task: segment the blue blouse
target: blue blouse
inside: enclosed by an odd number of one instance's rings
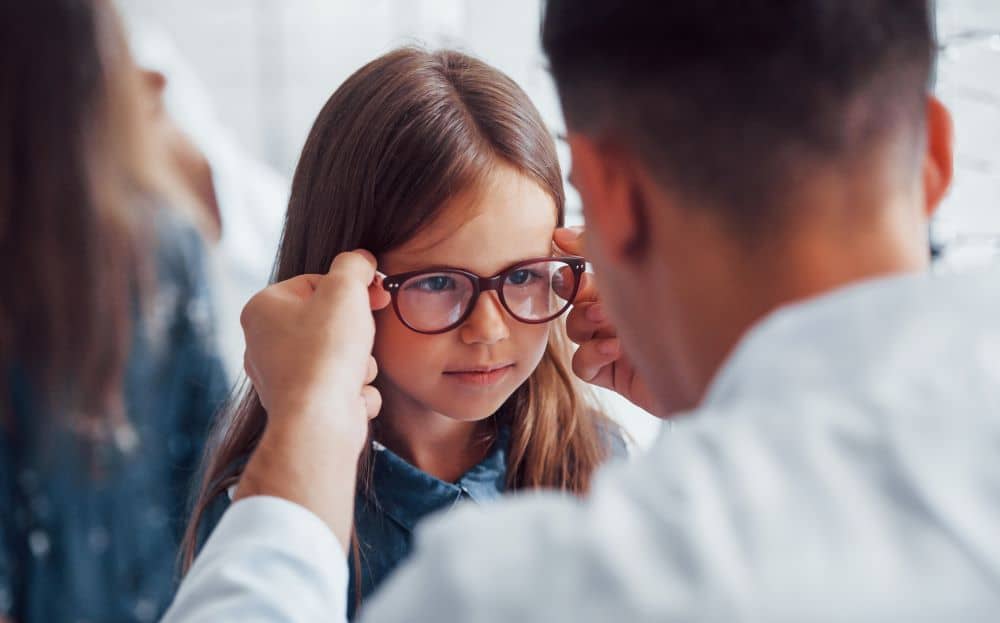
[[[187,504],[212,416],[227,397],[229,386],[212,344],[210,303],[204,274],[202,242],[195,231],[168,217],[158,217],[157,288],[147,312],[137,319],[124,380],[127,424],[116,428],[109,441],[87,442],[61,423],[63,414],[40,413],[29,380],[15,370],[11,375],[13,427],[0,426],[0,530],[0,613],[19,623],[150,622],[157,620],[171,600],[177,580],[177,548],[187,514]]]
[[[374,443],[371,487],[360,488],[355,499],[354,528],[358,544],[357,551],[349,551],[348,619],[353,620],[357,614],[359,577],[362,604],[409,555],[416,526],[427,516],[462,503],[486,504],[500,497],[506,490],[507,469],[510,438],[509,428],[501,426],[489,455],[454,482],[443,481],[419,469],[380,444]],[[206,539],[229,504],[229,499],[220,499],[213,504],[202,523],[200,534]],[[607,435],[611,458],[627,457],[626,444],[616,429]]]
[[[414,530],[419,522],[432,513],[450,508],[463,501],[487,503],[501,496],[506,488],[509,430],[502,428],[488,455],[454,483],[443,481],[417,468],[380,444],[373,444],[372,484],[369,491],[358,491],[355,507],[355,531],[360,555],[356,558],[353,550],[349,557],[348,617],[353,620],[357,606],[357,567],[361,569],[360,587],[362,599],[367,598],[409,554]]]
[[[347,598],[349,619],[356,617],[358,581],[357,570],[361,571],[360,584],[362,600],[368,597],[409,554],[415,526],[424,518],[434,512],[450,508],[462,501],[486,503],[501,496],[506,487],[507,455],[509,443],[509,430],[501,428],[488,455],[454,483],[443,481],[417,468],[377,442],[373,442],[373,461],[370,487],[359,489],[355,499],[354,528],[360,555],[356,557],[353,549],[348,553],[349,585]],[[203,543],[211,533],[230,504],[229,496],[222,496],[210,505],[199,527],[199,540]],[[233,471],[240,471],[246,459],[238,463]]]

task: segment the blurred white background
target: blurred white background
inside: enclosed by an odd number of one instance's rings
[[[955,183],[940,212],[935,229],[935,237],[938,242],[953,245],[953,256],[961,254],[995,260],[1000,258],[1000,0],[939,0],[939,36],[944,47],[938,69],[938,93],[954,113],[956,138],[956,172]]]
[[[511,75],[528,92],[555,133],[562,130],[562,121],[554,89],[547,74],[539,43],[540,0],[211,0],[120,0],[140,60],[167,74],[166,106],[209,156],[217,175],[228,174],[231,201],[223,201],[223,218],[254,225],[228,232],[223,241],[240,266],[254,266],[247,276],[247,287],[224,294],[231,323],[223,327],[223,342],[235,363],[243,359],[236,318],[248,291],[263,279],[273,256],[288,183],[300,149],[317,112],[338,84],[368,60],[399,45],[417,43],[432,47],[456,47],[475,54]],[[939,0],[939,30],[944,50],[939,68],[938,91],[956,115],[957,169],[955,185],[934,228],[935,239],[948,246],[948,256],[1000,257],[1000,0]],[[640,444],[645,446],[657,431],[655,422],[609,398]],[[570,205],[575,214],[579,202],[570,189]]]
[[[214,0],[210,3],[197,0],[120,0],[120,4],[130,23],[159,29],[195,69],[217,112],[224,113],[226,123],[249,151],[284,174],[290,175],[311,123],[328,96],[349,75],[367,61],[400,45],[416,43],[431,47],[456,47],[473,53],[508,73],[528,91],[551,124],[558,126],[560,118],[554,92],[545,71],[538,38],[541,4],[536,0],[467,0]]]

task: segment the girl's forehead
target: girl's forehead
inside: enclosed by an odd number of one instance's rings
[[[394,273],[441,265],[460,267],[482,274],[491,274],[524,259],[551,255],[553,232],[557,222],[557,209],[551,196],[532,180],[508,168],[493,174],[488,182],[475,189],[457,194],[448,201],[435,220],[399,248],[380,257],[380,268]]]

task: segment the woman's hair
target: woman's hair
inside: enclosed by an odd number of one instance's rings
[[[305,273],[324,273],[337,253],[363,247],[378,255],[404,244],[437,216],[449,198],[480,183],[498,163],[511,166],[543,188],[554,200],[561,226],[564,212],[564,191],[554,142],[526,94],[508,76],[478,60],[454,51],[428,52],[407,47],[378,58],[352,75],[329,99],[311,130],[296,171],[275,276],[280,281]],[[511,429],[507,487],[513,489],[544,486],[581,493],[587,489],[592,472],[607,455],[607,434],[613,427],[582,394],[567,366],[568,344],[563,323],[553,323],[550,342],[539,366],[502,408],[500,415]],[[260,439],[268,416],[251,388],[227,420],[218,423],[218,446],[209,453],[203,483],[185,541],[184,566],[191,565],[197,544],[199,522],[208,505],[238,480],[240,467]],[[359,464],[359,484],[370,474],[371,451],[368,443]]]
[[[9,398],[15,373],[30,384],[32,396],[49,408],[67,414],[67,423],[100,428],[123,413],[122,386],[132,327],[132,316],[145,262],[144,221],[131,197],[147,177],[139,81],[119,22],[109,0],[36,0],[4,3],[0,20],[0,267],[0,425],[11,425]]]

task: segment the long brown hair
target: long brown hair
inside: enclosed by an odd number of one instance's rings
[[[405,47],[375,60],[352,75],[329,99],[311,130],[295,174],[282,243],[279,251],[275,279],[283,280],[305,273],[322,273],[338,253],[360,247],[379,255],[406,242],[435,217],[450,197],[477,184],[497,161],[507,163],[538,183],[554,199],[562,225],[564,210],[564,190],[554,142],[526,94],[506,75],[478,60],[454,51],[429,52]],[[595,409],[569,372],[564,324],[554,323],[549,345],[538,368],[501,409],[511,430],[507,488],[548,487],[580,493],[587,489],[591,475],[607,453],[606,433],[614,427]],[[185,567],[191,564],[197,545],[198,525],[206,507],[238,480],[240,463],[253,451],[265,427],[267,416],[252,388],[226,420],[219,423],[218,444],[208,455],[204,479],[184,544]],[[370,469],[370,443],[360,459],[359,484],[363,484]]]
[[[0,425],[10,425],[8,396],[13,372],[26,375],[34,397],[47,408],[66,414],[67,424],[100,429],[116,417],[124,417],[122,391],[125,362],[129,351],[134,307],[145,257],[145,219],[131,197],[148,179],[146,151],[138,78],[117,16],[108,0],[42,0],[4,3],[0,23],[0,193],[0,383]]]

